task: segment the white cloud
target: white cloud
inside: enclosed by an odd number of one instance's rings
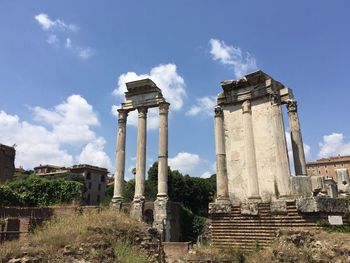
[[[79,95],[72,95],[63,102],[52,109],[47,109],[36,106],[33,110],[35,119],[42,122],[47,126],[32,124],[26,121],[21,121],[17,115],[10,115],[3,111],[0,111],[0,133],[1,143],[9,145],[16,144],[16,166],[22,166],[26,168],[32,168],[40,164],[53,164],[63,166],[69,166],[77,162],[83,161],[111,169],[111,162],[103,149],[105,141],[102,137],[97,137],[91,126],[100,125],[97,116],[92,107],[84,98]],[[72,150],[72,148],[82,153],[75,159],[68,149]]]
[[[240,78],[250,72],[257,69],[256,61],[255,57],[248,52],[243,52],[239,47],[235,47],[230,45],[226,45],[225,42],[217,39],[210,39],[209,43],[211,47],[210,53],[211,53],[213,59],[218,61],[223,64],[228,66],[233,67],[234,73],[236,78]]]
[[[79,163],[84,164],[90,164],[109,169],[109,171],[113,171],[113,167],[110,159],[104,150],[104,146],[106,142],[104,138],[100,137],[95,140],[88,143],[82,150],[79,156],[76,158]]]
[[[128,72],[123,74],[119,76],[118,81],[118,87],[112,93],[117,96],[124,97],[124,92],[127,91],[125,83],[128,82],[148,78],[152,79],[162,91],[162,94],[171,105],[172,110],[179,110],[183,105],[183,100],[186,95],[184,79],[177,73],[177,68],[175,64],[162,64],[158,66],[151,69],[149,74],[138,74],[134,72]]]
[[[34,108],[35,119],[43,121],[52,127],[53,131],[61,143],[75,144],[77,145],[85,143],[95,139],[95,133],[90,128],[90,126],[95,126],[99,125],[98,118],[91,105],[89,105],[85,99],[79,95],[71,95],[68,99],[50,110],[39,107]]]
[[[42,13],[37,15],[36,14],[35,18],[40,25],[41,25],[43,30],[45,31],[52,30],[50,31],[60,30],[64,30],[75,31],[79,28],[76,25],[72,24],[67,24],[62,21],[63,20],[58,19],[54,20],[50,19],[50,17],[46,14]]]
[[[290,132],[285,132],[286,139],[287,145],[288,154],[290,165],[291,173],[294,174],[295,172],[294,165],[293,152],[292,148],[291,137]],[[311,147],[305,143],[303,144],[305,157],[306,161],[310,161],[311,159]]]
[[[71,48],[72,46],[71,39],[70,38],[66,38],[65,48],[66,47],[67,48]]]
[[[189,116],[196,116],[202,114],[200,115],[209,116],[213,116],[214,114],[214,109],[216,104],[216,100],[215,96],[206,96],[208,97],[204,97],[196,99],[196,104],[195,104],[192,106],[191,106],[190,110],[186,112],[186,115]]]
[[[51,45],[55,45],[57,47],[63,47],[71,52],[81,59],[87,59],[91,57],[94,53],[94,51],[91,47],[78,45],[79,44],[73,44],[72,40],[71,35],[78,30],[77,26],[73,24],[67,24],[63,21],[59,19],[54,20],[50,19],[50,18],[47,14],[41,13],[34,17],[37,22],[41,25],[42,29],[46,32],[47,36],[46,42]]]
[[[58,37],[54,34],[50,34],[47,39],[48,40],[46,40],[48,44],[54,45],[58,45],[59,41]]]
[[[209,171],[208,171],[204,172],[204,173],[200,175],[200,177],[206,179],[206,178],[210,178],[210,176],[214,173],[210,173]]]
[[[64,150],[61,149],[56,135],[49,131],[44,127],[38,125],[34,125],[24,121],[21,121],[17,115],[10,115],[3,111],[0,111],[0,133],[1,143],[9,145],[16,144],[16,164],[17,166],[21,165],[26,168],[31,168],[40,164],[58,164],[64,166],[70,166],[73,162],[73,157]]]
[[[89,47],[77,47],[76,46],[75,51],[79,57],[83,59],[87,59],[91,57],[94,53],[94,51]]]
[[[345,142],[345,136],[341,133],[331,133],[333,134],[323,136],[323,142],[319,143],[320,150],[318,154],[318,158],[322,158],[340,155],[349,155],[350,153],[350,142]]]
[[[199,156],[199,155],[191,153],[185,152],[180,152],[174,157],[169,159],[168,161],[170,166],[172,170],[178,170],[183,173],[185,174],[189,174],[194,171],[195,168],[200,164],[201,160]]]

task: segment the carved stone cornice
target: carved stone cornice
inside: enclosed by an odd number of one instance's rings
[[[292,99],[288,100],[287,99],[286,107],[287,105],[287,111],[290,112],[297,112],[297,101]]]
[[[147,116],[148,108],[143,106],[139,107],[138,108],[138,118],[147,118]]]
[[[221,106],[216,106],[214,110],[215,114],[215,118],[219,117],[222,118],[223,116],[223,111]]]

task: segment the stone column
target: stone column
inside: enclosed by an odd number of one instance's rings
[[[168,193],[168,117],[169,103],[164,102],[159,105],[159,119],[160,123],[159,130],[159,141],[158,172],[158,192],[157,197],[167,197]]]
[[[272,122],[274,131],[272,136],[274,137],[275,145],[276,167],[275,192],[276,196],[280,198],[284,198],[290,196],[289,183],[290,171],[285,133],[281,106],[281,102],[279,96],[275,94],[271,95],[272,111]]]
[[[245,155],[246,165],[248,176],[248,199],[256,199],[260,200],[259,189],[259,185],[257,172],[256,159],[255,146],[253,130],[252,121],[251,103],[250,100],[247,100],[242,103],[243,119],[244,135]]]
[[[222,108],[220,106],[216,106],[215,109],[214,125],[215,137],[216,162],[216,166],[217,188],[217,201],[224,201],[229,200],[228,187],[227,169],[226,162],[225,139],[224,131],[223,112]]]
[[[170,104],[166,102],[162,102],[159,106],[159,119],[160,123],[159,130],[159,145],[158,168],[158,189],[157,198],[154,203],[154,218],[153,227],[158,229],[162,233],[163,241],[170,241],[170,206],[168,198],[168,112]]]
[[[140,221],[142,220],[143,213],[144,199],[145,181],[146,159],[146,137],[147,127],[146,129],[147,123],[147,107],[138,107],[138,123],[137,146],[136,164],[135,187],[135,193],[133,202],[131,210],[131,216]]]
[[[288,100],[287,103],[287,109],[288,113],[290,130],[291,140],[293,155],[295,171],[295,175],[302,175],[306,176],[307,174],[305,156],[302,138],[299,120],[297,109],[297,101],[295,100]]]
[[[112,205],[116,207],[119,211],[121,209],[121,205],[123,200],[123,195],[122,197],[123,191],[124,182],[125,166],[125,157],[126,135],[126,126],[128,111],[123,109],[118,110],[119,115],[118,120],[118,133],[117,140],[116,163],[116,168],[114,176],[114,192],[112,200]]]

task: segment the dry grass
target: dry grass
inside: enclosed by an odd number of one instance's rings
[[[123,214],[119,214],[110,209],[104,209],[102,210],[86,211],[80,214],[76,213],[60,218],[55,218],[47,222],[44,226],[37,228],[35,232],[24,239],[7,242],[3,243],[0,247],[0,258],[1,262],[6,258],[20,256],[25,253],[29,255],[43,254],[48,255],[57,253],[58,250],[62,250],[65,246],[70,245],[74,246],[84,242],[98,242],[98,236],[91,232],[91,229],[116,229],[124,233],[128,239],[132,238],[127,233],[131,234],[137,229],[145,229],[144,225],[135,221]],[[126,243],[122,241],[115,244],[115,253],[119,253],[121,256],[130,257],[130,259],[126,259],[125,262],[143,262],[141,261],[132,261],[131,258],[136,258],[139,253]],[[108,235],[104,234],[104,238],[108,239]],[[96,249],[93,253],[100,253]]]

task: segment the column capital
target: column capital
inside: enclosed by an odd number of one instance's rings
[[[126,123],[128,114],[128,110],[124,109],[119,109],[117,110],[118,112],[118,123]]]
[[[147,116],[148,108],[144,106],[140,106],[142,107],[137,108],[138,112],[138,118],[147,118]]]
[[[281,103],[281,99],[278,93],[274,92],[270,94],[270,100],[272,105],[280,105]]]
[[[287,99],[287,111],[290,112],[297,112],[297,101],[293,99],[289,99],[288,101]]]
[[[247,113],[251,112],[251,104],[250,100],[245,100],[242,104],[242,109],[243,113]]]
[[[215,114],[215,117],[223,117],[223,110],[221,106],[217,105],[214,110]]]
[[[159,105],[159,113],[162,114],[168,114],[169,110],[170,103],[166,102],[161,102]]]

